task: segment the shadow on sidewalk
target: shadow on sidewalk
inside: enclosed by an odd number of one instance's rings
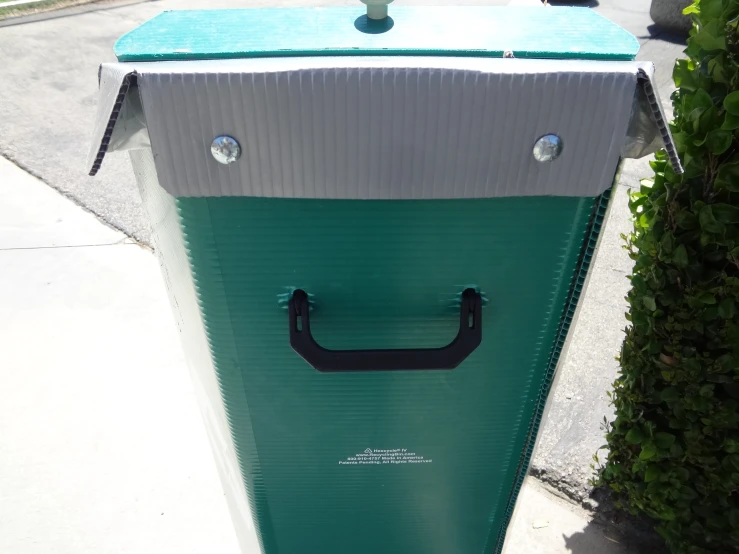
[[[568,536],[563,534],[566,549],[573,554],[593,554],[597,553],[608,554],[668,554],[667,548],[656,533],[642,522],[636,525],[631,521],[627,529],[620,529],[621,525],[606,523],[596,515],[596,519],[592,519],[583,530]],[[604,544],[612,547],[604,549]]]
[[[549,0],[549,4],[556,6],[586,7],[591,8],[597,7],[601,4],[598,0]]]
[[[648,35],[637,37],[640,38],[659,40],[673,44],[684,45],[686,44],[687,36],[664,30],[655,24],[652,24],[647,27]]]

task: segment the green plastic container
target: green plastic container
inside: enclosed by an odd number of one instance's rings
[[[638,47],[634,37],[585,8],[391,8],[389,20],[371,21],[357,8],[166,12],[123,37],[115,47],[120,63],[102,65],[100,113],[90,165],[94,175],[108,151],[129,149],[242,551],[269,554],[474,554],[499,553],[532,452],[557,364],[588,272],[620,158],[637,137],[638,100],[651,94],[649,69],[632,61]],[[221,135],[237,141],[241,153],[233,163],[221,164],[212,155],[211,142]],[[538,160],[533,147],[543,135],[555,135],[564,147],[551,161]],[[645,115],[653,137],[667,136],[658,111]]]

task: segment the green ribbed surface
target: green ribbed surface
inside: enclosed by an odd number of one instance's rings
[[[534,415],[531,419],[529,432],[525,447],[522,452],[514,487],[511,494],[506,512],[504,526],[507,527],[513,514],[517,497],[520,491],[523,481],[528,470],[547,401],[554,379],[555,373],[583,290],[608,208],[611,195],[611,188],[596,199],[585,239],[582,244],[580,258],[571,287],[566,307],[562,315],[558,334],[552,347],[549,363],[536,400],[536,406]],[[505,535],[499,537],[494,553],[500,554],[503,550]]]
[[[600,222],[593,211],[607,202],[591,198],[535,197],[444,201],[342,201],[242,198],[177,198],[177,202],[210,345],[265,554],[315,553],[328,554],[489,553],[501,544],[533,442],[554,367],[588,263],[587,240],[594,240]],[[455,371],[321,374],[311,368],[289,348],[285,294],[297,286],[316,296],[311,325],[318,342],[329,348],[438,347],[452,340],[459,322],[455,296],[468,285],[478,286],[486,298],[482,345]],[[406,449],[433,462],[412,464],[342,465],[338,462],[367,449]]]

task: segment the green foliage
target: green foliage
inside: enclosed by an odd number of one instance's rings
[[[621,508],[650,516],[673,553],[690,554],[739,552],[739,0],[698,0],[684,11],[695,20],[684,59],[676,63],[673,76],[678,89],[672,98],[676,117],[671,126],[686,173],[675,175],[663,150],[651,164],[654,174],[629,200],[635,222],[626,247],[635,263],[629,295],[628,327],[620,358],[621,370],[612,394],[617,417],[607,428],[608,457],[600,468],[599,482],[611,489]]]

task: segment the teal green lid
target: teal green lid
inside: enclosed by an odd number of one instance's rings
[[[114,47],[119,61],[190,60],[280,56],[381,55],[430,55],[502,57],[509,50],[518,58],[553,58],[633,60],[640,46],[631,34],[587,8],[561,7],[483,7],[461,6],[429,7],[401,7],[390,4],[390,17],[381,21],[367,20],[364,4],[349,7],[171,11],[163,13],[123,36]]]

